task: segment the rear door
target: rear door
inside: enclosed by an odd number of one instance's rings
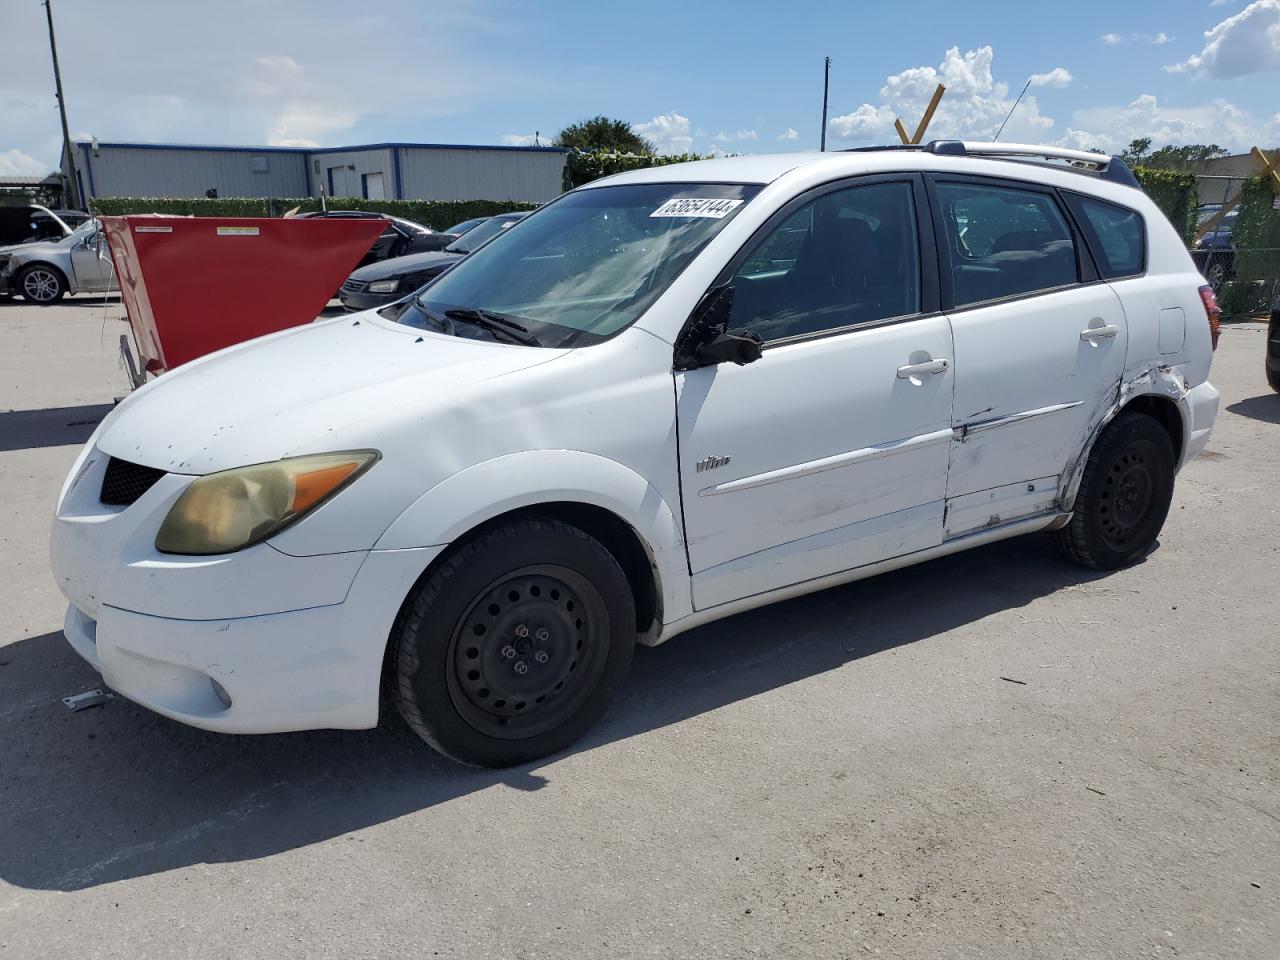
[[[906,174],[834,184],[795,200],[776,215],[721,276],[735,291],[729,330],[756,332],[766,343],[762,359],[745,366],[726,364],[676,373],[682,497],[695,606],[701,609],[936,545],[941,541],[947,462],[951,431],[951,334],[947,319],[938,312],[932,233],[921,179]]]
[[[1100,276],[1062,199],[1054,189],[1018,181],[938,175],[929,178],[941,263],[942,297],[953,330],[955,359],[955,429],[948,472],[946,535],[952,537],[1055,509],[1061,477],[1082,451],[1092,425],[1114,399],[1123,371],[1128,339],[1121,299]]]

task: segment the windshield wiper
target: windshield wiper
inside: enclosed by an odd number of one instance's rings
[[[537,347],[542,345],[537,337],[529,333],[527,328],[515,320],[505,315],[491,311],[474,308],[452,308],[444,310],[444,317],[463,320],[501,334],[514,342]]]

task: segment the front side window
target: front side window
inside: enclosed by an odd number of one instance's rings
[[[1144,267],[1145,251],[1144,247],[1145,233],[1141,216],[1134,211],[1106,202],[1078,195],[1068,195],[1068,202],[1077,216],[1077,222],[1083,222],[1087,233],[1091,231],[1090,241],[1097,258],[1099,271],[1105,279],[1115,279],[1142,274]]]
[[[542,346],[579,346],[598,342],[636,321],[697,255],[760,189],[757,185],[693,183],[665,183],[588,188],[570,193],[501,232],[428,286],[395,317],[398,322],[433,328],[432,316],[459,319],[460,311],[482,311],[517,323]]]
[[[968,183],[940,182],[936,188],[950,255],[952,292],[955,307],[1037,292],[1078,283],[1078,273],[1074,243],[1065,218],[1052,196],[1033,191]]]
[[[765,342],[812,334],[920,312],[920,262],[913,185],[905,181],[862,185],[829,193],[807,203],[785,218],[750,252],[732,280],[734,299],[729,326],[730,330],[757,333]]]

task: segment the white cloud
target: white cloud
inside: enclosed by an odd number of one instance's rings
[[[1045,73],[1033,74],[1030,78],[1030,86],[1035,87],[1043,86],[1056,87],[1064,87],[1071,83],[1073,78],[1070,72],[1062,67],[1057,67]]]
[[[14,148],[7,151],[0,152],[0,176],[42,176],[52,172],[49,167],[19,149]]]
[[[722,131],[716,134],[713,139],[720,142],[732,142],[757,139],[758,135],[755,130],[740,130],[733,134]]]
[[[993,51],[989,45],[963,54],[955,47],[949,49],[938,67],[914,67],[887,78],[879,93],[880,104],[864,103],[848,113],[834,117],[828,124],[837,139],[848,141],[877,141],[896,142],[894,120],[899,117],[909,132],[913,133],[939,81],[948,88],[925,138],[991,139],[1014,105],[1007,83],[995,80],[992,73]],[[1010,141],[1042,141],[1054,124],[1053,118],[1042,116],[1036,96],[1027,95],[1009,121],[1003,136]],[[1061,67],[1040,76],[1053,79],[1054,84],[1069,74]]]
[[[517,146],[528,146],[535,145],[535,141],[541,143],[543,139],[536,134],[504,134],[501,139],[502,145]]]
[[[778,140],[792,141],[798,139],[798,132],[793,128],[789,127],[777,136]]]
[[[1156,147],[1168,144],[1215,143],[1232,150],[1243,150],[1256,140],[1273,141],[1280,135],[1280,116],[1273,118],[1269,124],[1257,121],[1245,111],[1224,100],[1188,107],[1164,107],[1152,94],[1143,94],[1127,105],[1084,109],[1075,112],[1061,144],[1085,149],[1096,147],[1115,153],[1135,139],[1149,136]]]
[[[1206,43],[1202,50],[1179,63],[1165,67],[1170,72],[1185,72],[1221,78],[1231,78],[1259,72],[1280,69],[1280,0],[1256,0],[1238,13],[1220,22],[1204,34]]]
[[[633,129],[640,135],[652,143],[658,152],[671,154],[689,152],[693,142],[690,120],[675,111],[657,116],[646,122],[633,125]]]
[[[1101,39],[1104,44],[1111,45],[1118,45],[1133,42],[1147,43],[1158,46],[1170,43],[1174,38],[1165,32],[1161,31],[1154,34],[1138,33],[1123,35],[1113,32],[1102,35]]]

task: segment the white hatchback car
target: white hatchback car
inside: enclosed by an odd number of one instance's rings
[[[1120,162],[1096,155],[1021,146],[940,142],[920,148],[730,158],[638,171],[595,182],[552,202],[405,301],[270,336],[193,362],[137,390],[104,420],[69,473],[51,534],[54,572],[69,601],[65,635],[116,691],[164,715],[210,730],[242,733],[373,726],[389,701],[425,740],[452,757],[485,766],[521,763],[567,747],[597,719],[625,675],[636,642],[652,645],[719,617],[1014,535],[1053,529],[1073,559],[1105,570],[1136,562],[1151,548],[1167,515],[1176,470],[1205,445],[1219,405],[1209,375],[1217,307],[1178,235]]]

